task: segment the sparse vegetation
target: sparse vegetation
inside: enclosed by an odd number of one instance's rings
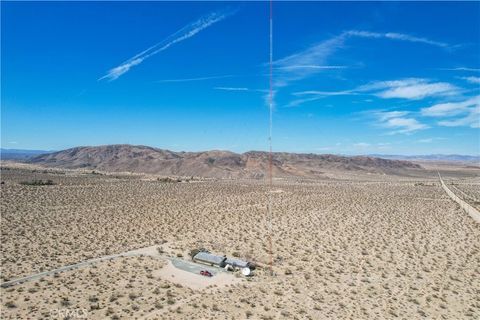
[[[276,182],[281,192],[274,193],[274,278],[269,277],[269,255],[265,214],[265,186],[255,181],[207,181],[200,183],[156,183],[155,179],[119,178],[109,175],[79,174],[57,175],[58,188],[28,188],[19,186],[18,181],[46,180],[51,173],[9,170],[2,172],[2,235],[2,281],[104,255],[155,245],[162,255],[194,254],[198,251],[185,249],[206,247],[213,252],[239,257],[248,257],[259,263],[255,276],[228,287],[212,286],[201,292],[164,279],[157,273],[166,263],[147,256],[118,258],[9,288],[2,288],[2,318],[41,318],[45,308],[85,308],[90,318],[139,318],[152,314],[152,318],[211,318],[213,314],[229,315],[234,318],[271,319],[373,318],[414,318],[436,315],[445,318],[479,317],[479,312],[473,307],[479,288],[472,279],[480,253],[480,231],[463,211],[447,198],[438,184],[417,178],[399,181],[392,178],[375,176],[373,180],[288,181]],[[477,197],[478,178],[457,182],[456,187]],[[388,307],[378,302],[387,299]],[[16,307],[8,307],[7,302],[13,302]]]
[[[189,255],[191,259],[200,252],[206,251],[205,249],[201,248],[196,248],[198,249],[194,249],[190,250]]]
[[[26,181],[22,181],[19,183],[23,185],[34,186],[44,186],[55,185],[55,184],[52,180],[48,179],[49,180],[34,180]]]
[[[167,177],[163,177],[161,178],[157,178],[157,181],[165,183],[177,183],[183,181],[179,178],[173,178]]]

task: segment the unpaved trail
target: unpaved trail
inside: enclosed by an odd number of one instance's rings
[[[450,197],[453,200],[459,204],[462,209],[466,212],[478,223],[480,223],[480,212],[475,208],[468,203],[463,200],[450,190],[441,178],[440,173],[438,173],[438,174],[442,187],[445,191]]]
[[[156,250],[157,246],[150,246],[152,247],[147,247],[133,250],[121,253],[104,256],[87,260],[48,271],[38,273],[8,281],[1,284],[1,287],[8,287],[20,284],[25,282],[35,280],[47,276],[52,275],[66,271],[77,269],[94,264],[100,262],[113,259],[120,257],[137,256],[142,256],[142,255],[155,257],[167,259],[168,257],[160,255]]]
[[[9,287],[21,284],[25,282],[35,280],[47,276],[92,265],[100,262],[110,260],[121,257],[144,256],[149,256],[158,259],[168,260],[168,264],[164,268],[154,271],[156,275],[166,280],[189,287],[195,290],[202,290],[213,286],[222,287],[228,285],[239,283],[241,279],[233,276],[222,269],[200,265],[180,259],[160,254],[157,250],[157,246],[151,246],[120,253],[86,260],[75,264],[65,266],[52,270],[38,273],[27,276],[2,283],[0,287]],[[201,270],[208,270],[215,276],[208,278],[198,275]]]

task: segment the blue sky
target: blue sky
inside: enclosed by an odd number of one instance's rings
[[[40,3],[2,2],[1,77],[1,144],[3,148],[57,150],[80,145],[96,145],[120,143],[140,144],[175,150],[191,150],[226,149],[238,152],[267,149],[268,115],[269,6],[267,2],[148,2],[136,3],[130,2],[46,2]],[[480,154],[480,2],[408,2],[404,3],[386,2],[308,2],[304,3],[274,2],[273,68],[274,96],[273,127],[273,150],[279,151],[351,154],[419,154],[442,153]]]

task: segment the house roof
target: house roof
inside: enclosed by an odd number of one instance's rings
[[[227,258],[225,261],[226,264],[229,264],[236,267],[244,268],[249,266],[249,262],[238,259],[232,258]]]
[[[194,260],[198,260],[209,263],[221,265],[226,259],[225,257],[221,256],[214,255],[207,252],[198,252],[193,258]]]

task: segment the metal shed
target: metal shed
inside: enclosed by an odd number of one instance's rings
[[[207,252],[198,252],[193,258],[194,261],[206,264],[218,266],[224,268],[225,264],[226,257],[214,255]]]
[[[238,259],[232,258],[228,258],[225,260],[225,264],[228,264],[234,267],[241,268],[245,268],[250,267],[250,263],[249,262]]]

